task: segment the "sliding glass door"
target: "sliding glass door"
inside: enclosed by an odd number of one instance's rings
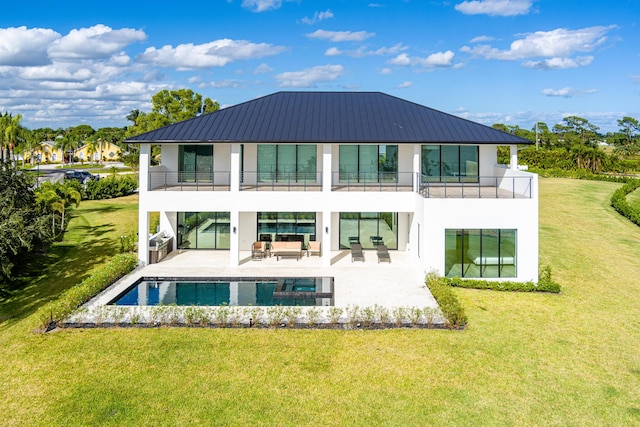
[[[230,212],[178,212],[178,249],[230,249]]]
[[[340,212],[339,233],[339,245],[341,249],[349,249],[354,242],[360,243],[364,249],[373,249],[380,245],[384,245],[391,249],[397,249],[398,217],[397,212]]]

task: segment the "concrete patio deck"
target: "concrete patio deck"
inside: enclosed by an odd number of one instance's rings
[[[395,307],[437,307],[437,303],[424,283],[424,275],[415,271],[407,253],[398,251],[390,251],[391,263],[378,263],[376,251],[365,251],[365,261],[351,262],[350,250],[332,252],[332,267],[323,267],[321,258],[317,256],[303,257],[299,260],[292,258],[281,258],[278,262],[274,256],[259,260],[251,260],[250,252],[241,252],[241,264],[234,268],[229,266],[229,251],[187,250],[179,250],[172,253],[160,262],[139,268],[115,284],[88,303],[88,307],[106,304],[119,295],[141,277],[312,277],[329,276],[334,277],[334,298],[335,306],[343,307],[352,306],[366,307],[377,305],[390,308]]]

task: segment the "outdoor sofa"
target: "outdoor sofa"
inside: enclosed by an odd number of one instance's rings
[[[295,257],[298,261],[302,255],[302,242],[298,241],[277,241],[275,242],[271,242],[271,255],[277,257],[278,262],[281,257]]]

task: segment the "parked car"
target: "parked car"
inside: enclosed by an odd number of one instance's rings
[[[99,175],[94,175],[89,172],[85,171],[71,170],[67,170],[65,173],[65,179],[74,179],[82,184],[86,184],[89,180],[99,180]]]

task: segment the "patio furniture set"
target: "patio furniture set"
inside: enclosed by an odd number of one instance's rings
[[[302,242],[298,241],[278,241],[274,242],[262,241],[257,241],[252,244],[251,255],[253,260],[261,260],[267,257],[276,256],[278,262],[281,257],[295,257],[297,261],[302,257],[303,253]],[[306,249],[307,257],[311,255],[321,255],[321,249],[320,242],[310,241]]]

